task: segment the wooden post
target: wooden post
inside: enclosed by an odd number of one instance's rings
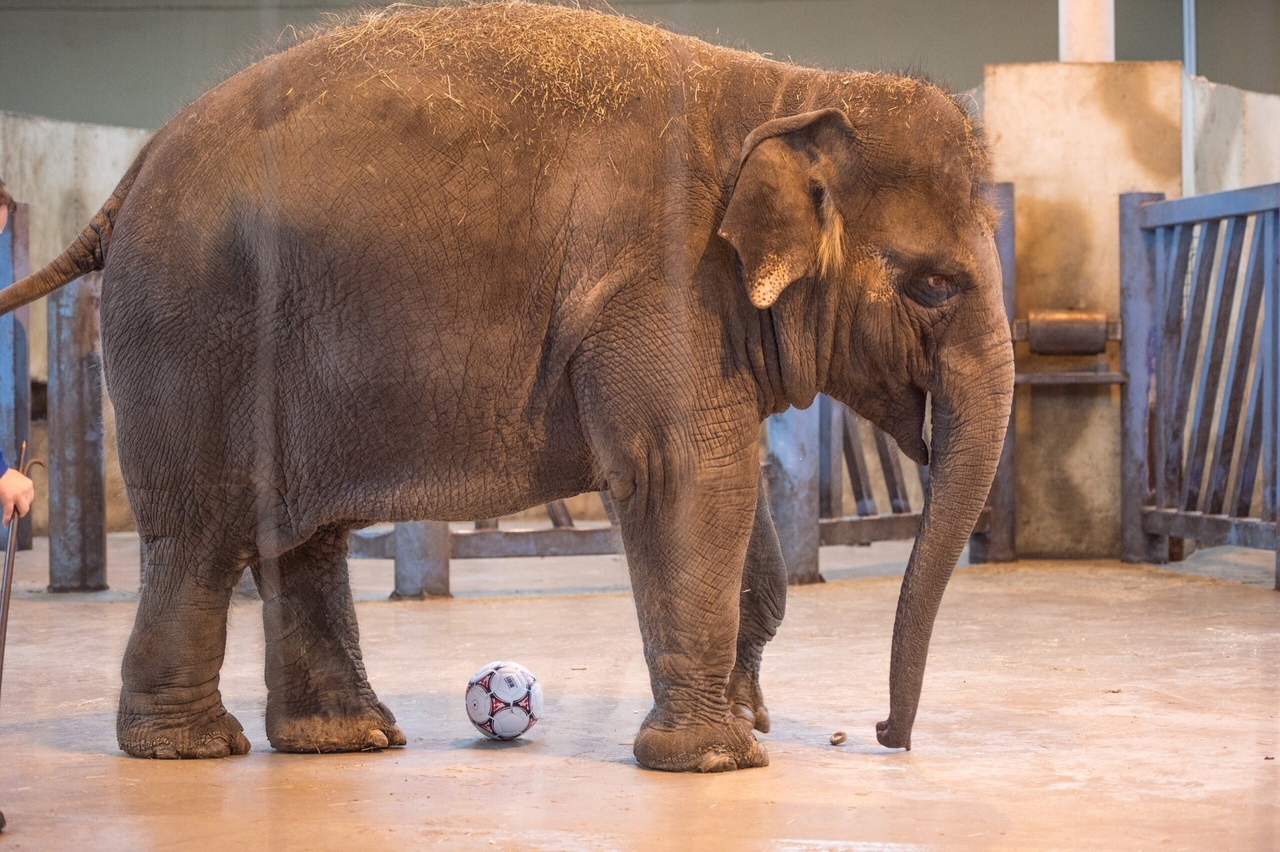
[[[10,464],[16,464],[20,444],[30,439],[30,394],[28,336],[30,309],[25,306],[0,318],[0,447]],[[28,237],[29,210],[27,204],[13,204],[6,219],[5,229],[0,232],[0,287],[4,287],[26,276],[29,270]],[[18,522],[17,545],[19,550],[30,550],[32,546],[32,519],[30,512]],[[0,548],[7,548],[8,528],[0,528]]]
[[[803,410],[794,408],[767,418],[767,453],[770,472],[767,491],[771,512],[782,548],[790,584],[801,584],[823,582],[818,565],[819,537],[819,491],[820,483],[819,460],[819,405],[814,404]]]
[[[1016,561],[1016,514],[1015,407],[1011,406],[1010,418],[997,471],[988,498],[988,503],[992,509],[989,532],[971,535],[970,540],[969,560],[972,564]],[[1007,182],[996,184],[994,193],[997,206],[1000,211],[1000,222],[995,235],[996,245],[1001,265],[1003,299],[1007,317],[1012,321],[1015,315],[1015,201],[1014,184]]]
[[[1120,299],[1123,336],[1121,343],[1121,369],[1128,377],[1121,387],[1122,429],[1121,492],[1121,520],[1122,560],[1129,562],[1168,562],[1168,536],[1148,535],[1142,528],[1142,508],[1153,503],[1154,495],[1151,485],[1149,430],[1158,366],[1157,360],[1162,331],[1158,316],[1155,267],[1157,246],[1154,232],[1142,230],[1137,213],[1144,203],[1163,200],[1165,195],[1157,193],[1127,193],[1120,196]],[[1163,401],[1156,398],[1155,405],[1162,405]]]
[[[106,588],[106,556],[101,355],[98,326],[101,280],[100,273],[91,273],[48,296],[49,374],[48,378],[50,591],[94,591]]]
[[[436,521],[404,522],[395,524],[394,543],[394,570],[395,588],[391,596],[391,600],[422,600],[429,596],[450,596],[449,581],[450,531],[448,523]]]

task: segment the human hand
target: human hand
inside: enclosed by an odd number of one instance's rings
[[[34,498],[34,485],[32,480],[14,468],[10,468],[0,478],[0,503],[3,507],[3,524],[8,526],[15,508],[19,516],[26,515]]]

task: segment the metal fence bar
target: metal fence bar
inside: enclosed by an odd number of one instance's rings
[[[1262,520],[1276,521],[1277,489],[1277,470],[1280,465],[1280,418],[1276,415],[1280,406],[1280,389],[1276,386],[1280,374],[1280,277],[1277,273],[1277,211],[1271,211],[1261,217],[1264,230],[1264,253],[1269,260],[1264,276],[1264,350],[1259,359],[1267,368],[1263,378],[1263,396],[1265,407],[1263,419],[1262,502]]]
[[[1261,216],[1258,225],[1265,228],[1264,243],[1265,280],[1270,282],[1269,292],[1271,296],[1268,312],[1271,318],[1272,337],[1269,342],[1270,364],[1269,379],[1273,389],[1271,410],[1272,430],[1272,459],[1280,458],[1280,203],[1276,208]],[[1275,573],[1273,587],[1280,592],[1280,540],[1273,539],[1273,545],[1276,549]],[[1277,469],[1273,465],[1268,482],[1274,496],[1280,487],[1277,481]]]
[[[900,462],[900,455],[896,444],[882,430],[874,429],[874,440],[883,474],[892,512],[896,514],[909,513],[911,509]]]
[[[1259,358],[1255,365],[1250,389],[1248,406],[1245,415],[1245,426],[1242,439],[1242,456],[1237,465],[1237,479],[1234,489],[1234,496],[1228,504],[1232,516],[1244,517],[1250,514],[1261,454],[1263,406],[1262,382],[1265,369]]]
[[[556,500],[546,504],[545,507],[554,528],[574,528],[574,521],[564,501],[565,500]]]
[[[1212,271],[1216,254],[1220,221],[1212,220],[1201,224],[1195,263],[1184,321],[1179,329],[1177,372],[1170,394],[1171,416],[1165,463],[1173,503],[1164,505],[1179,505],[1185,480],[1184,451],[1187,418],[1190,410],[1190,401],[1199,357],[1204,315],[1212,282]]]
[[[1218,402],[1224,352],[1230,328],[1247,221],[1247,217],[1233,217],[1228,222],[1223,251],[1218,263],[1204,356],[1201,360],[1195,408],[1192,421],[1192,432],[1187,455],[1182,507],[1191,512],[1199,509],[1215,408]]]
[[[1121,385],[1122,433],[1121,504],[1122,559],[1131,562],[1165,562],[1168,558],[1168,537],[1144,534],[1141,514],[1143,507],[1153,501],[1150,461],[1152,457],[1150,442],[1151,402],[1157,378],[1159,343],[1163,331],[1158,321],[1157,280],[1161,271],[1156,261],[1167,256],[1162,247],[1161,234],[1142,230],[1138,214],[1143,204],[1164,199],[1161,193],[1129,193],[1120,196],[1120,299],[1123,334],[1121,349],[1121,367],[1129,379]]]
[[[1148,206],[1139,211],[1139,223],[1142,228],[1150,229],[1212,219],[1259,214],[1280,208],[1280,182],[1241,189],[1162,202],[1158,205]]]
[[[1179,364],[1178,357],[1183,315],[1183,282],[1186,276],[1194,232],[1193,224],[1180,224],[1171,229],[1160,228],[1157,285],[1157,308],[1164,319],[1161,331],[1156,397],[1157,407],[1156,501],[1159,506],[1174,506],[1180,485],[1180,455],[1170,450],[1170,434],[1174,426],[1173,407],[1168,401],[1174,394]],[[1166,461],[1171,457],[1176,461],[1171,465]]]
[[[856,504],[856,511],[859,516],[867,516],[879,514],[872,487],[870,474],[862,444],[860,430],[857,416],[843,406],[839,406],[842,438],[843,455],[847,467]]]
[[[1205,509],[1207,514],[1221,514],[1226,504],[1228,482],[1233,464],[1238,454],[1236,441],[1249,387],[1248,379],[1262,302],[1265,249],[1263,240],[1265,229],[1262,217],[1255,219],[1245,274],[1244,289],[1236,316],[1232,355],[1229,361],[1223,403],[1220,408],[1216,430],[1218,440],[1210,470],[1209,486]]]

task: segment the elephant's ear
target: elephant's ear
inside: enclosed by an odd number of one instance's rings
[[[821,167],[822,147],[836,138],[852,139],[853,130],[843,113],[835,109],[824,109],[770,121],[755,129],[744,142],[738,177],[718,233],[733,246],[741,263],[745,288],[753,305],[761,310],[770,307],[788,284],[815,272],[826,273],[842,263],[842,223]]]

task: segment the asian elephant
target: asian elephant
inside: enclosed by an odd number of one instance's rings
[[[488,518],[593,489],[608,489],[617,503],[655,702],[633,745],[638,762],[654,769],[715,771],[767,763],[751,729],[770,729],[758,678],[762,651],[783,618],[786,570],[759,483],[758,430],[763,418],[829,393],[880,426],[932,474],[921,526],[902,586],[892,642],[890,716],[876,727],[883,746],[909,748],[932,627],[948,578],[988,494],[1007,425],[1014,378],[1009,328],[1002,306],[985,145],[964,110],[933,84],[902,76],[816,71],[705,43],[608,14],[520,2],[370,12],[261,61],[207,92],[158,131],[78,239],[49,265],[0,293],[0,311],[12,310],[91,270],[102,269],[101,324],[107,384],[117,412],[119,457],[144,550],[145,582],[122,669],[117,739],[129,755],[174,758],[241,755],[250,746],[218,692],[230,595],[242,570],[251,568],[265,604],[268,739],[279,751],[347,751],[406,742],[365,676],[345,562],[348,530],[377,521]],[[931,397],[931,448],[922,432]]]

